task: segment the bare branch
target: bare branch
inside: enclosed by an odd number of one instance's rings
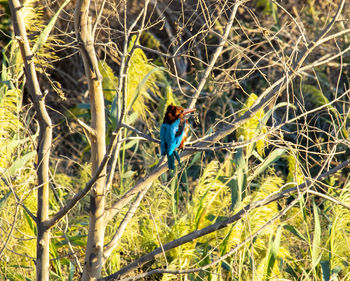
[[[312,181],[306,181],[306,182],[298,186],[291,188],[285,190],[281,192],[272,194],[269,196],[261,200],[253,202],[247,205],[234,215],[231,217],[221,222],[218,222],[211,225],[202,229],[194,231],[186,235],[164,245],[156,249],[150,253],[131,263],[117,272],[99,280],[117,280],[121,278],[121,277],[137,268],[143,264],[153,259],[163,251],[167,251],[194,240],[205,235],[223,228],[242,218],[245,215],[252,210],[266,205],[278,200],[285,198],[288,196],[297,192],[302,192],[309,188]],[[320,181],[325,178],[350,165],[350,160],[345,161],[332,169],[320,175],[316,180]]]
[[[46,228],[50,228],[55,225],[58,221],[70,211],[79,201],[81,199],[87,194],[96,181],[97,180],[104,175],[101,175],[105,168],[106,164],[111,157],[112,152],[114,148],[117,143],[117,130],[112,136],[110,143],[107,149],[107,151],[100,165],[91,179],[86,183],[85,187],[81,190],[69,201],[50,219],[45,222],[45,226]]]
[[[205,137],[201,142],[194,146],[200,148],[209,146],[219,141],[219,140],[232,133],[241,125],[255,114],[259,110],[264,107],[274,99],[276,95],[280,94],[296,76],[300,70],[302,63],[312,51],[315,47],[319,45],[319,41],[327,34],[334,23],[339,16],[345,1],[344,0],[340,3],[336,14],[331,22],[326,27],[317,38],[316,41],[312,41],[307,48],[303,51],[295,62],[294,67],[292,67],[290,71],[265,90],[257,100],[254,106],[240,117],[233,121],[232,124],[227,125],[213,134]],[[162,165],[151,172],[145,179],[141,179],[135,186],[128,191],[119,199],[115,202],[107,212],[106,217],[108,221],[126,205],[130,202],[130,200],[144,188],[147,187],[167,169],[165,165]],[[186,151],[181,154],[181,158],[184,160],[189,158],[195,151]],[[193,99],[194,103],[195,99]]]
[[[148,135],[131,126],[124,123],[122,123],[121,126],[126,128],[134,132],[138,135],[152,142],[158,143],[159,145],[160,141],[156,139],[155,139]]]
[[[230,16],[230,17],[226,26],[224,34],[215,52],[212,57],[210,62],[205,71],[194,94],[188,107],[193,108],[206,82],[208,77],[212,70],[217,60],[220,55],[223,48],[226,42],[234,20],[239,6],[247,1],[235,1],[231,11],[229,12]]]
[[[113,250],[114,250],[126,227],[132,218],[136,211],[142,199],[145,194],[147,189],[144,190],[138,194],[135,200],[131,205],[128,211],[123,220],[120,224],[114,235],[109,243],[105,245],[103,254],[104,262],[110,256]]]

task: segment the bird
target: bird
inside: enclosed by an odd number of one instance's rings
[[[180,166],[181,166],[180,158],[176,150],[178,148],[182,149],[185,141],[187,137],[188,123],[187,119],[185,119],[185,116],[190,113],[196,111],[193,109],[185,109],[182,107],[171,104],[167,107],[163,121],[160,132],[161,146],[161,155],[167,155],[168,163],[168,167],[171,171],[175,169],[175,156]]]

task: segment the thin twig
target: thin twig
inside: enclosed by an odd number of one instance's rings
[[[27,208],[23,202],[19,197],[13,188],[12,188],[4,177],[1,177],[1,178],[6,185],[10,188],[12,193],[13,193],[16,198],[17,202],[17,204],[21,205],[25,211],[32,219],[36,224],[37,222],[37,217]]]
[[[160,144],[160,141],[156,139],[155,139],[148,135],[131,126],[124,123],[122,123],[121,126],[136,133],[138,135],[152,142],[154,142]]]
[[[325,194],[312,190],[307,190],[307,193],[309,193],[325,199],[336,204],[341,206],[349,210],[350,210],[350,206],[333,197],[329,195]]]
[[[118,132],[119,131],[115,131],[111,138],[109,146],[108,145],[107,151],[96,172],[90,180],[86,184],[84,188],[74,195],[74,197],[69,201],[51,218],[45,222],[45,227],[50,228],[55,225],[58,221],[70,211],[79,201],[81,199],[86,195],[97,180],[104,175],[101,175],[102,172],[111,156],[113,150],[117,142],[116,140],[117,140],[116,136]]]
[[[107,0],[103,0],[103,1],[99,9],[99,12],[97,16],[94,24],[92,30],[92,38],[96,37],[95,36],[97,25],[101,18],[104,8],[106,1]]]
[[[19,208],[19,204],[20,203],[16,202],[16,206],[14,215],[13,222],[12,221],[11,227],[6,239],[2,248],[1,250],[0,248],[0,259],[2,255],[5,249],[6,249],[11,237],[12,237],[12,234],[16,223],[18,210]]]
[[[235,18],[238,7],[242,4],[246,2],[247,1],[235,1],[235,2],[232,9],[229,13],[230,17],[226,26],[224,34],[215,52],[212,57],[210,62],[205,71],[194,94],[188,107],[193,108],[206,82],[208,77],[212,70],[226,42]]]

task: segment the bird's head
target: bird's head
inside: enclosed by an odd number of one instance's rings
[[[183,119],[185,115],[195,111],[194,109],[184,109],[183,107],[170,104],[167,108],[164,118],[163,123],[166,123],[171,124],[177,120],[178,118]]]

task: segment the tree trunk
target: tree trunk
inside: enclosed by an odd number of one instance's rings
[[[42,95],[37,77],[35,67],[33,60],[33,56],[26,33],[24,21],[21,11],[22,6],[18,0],[9,0],[9,2],[15,35],[20,47],[22,57],[24,64],[24,68],[27,81],[26,86],[31,96],[38,119],[40,131],[37,149],[38,156],[37,165],[38,191],[38,200],[37,217],[36,221],[37,225],[37,247],[36,270],[37,281],[49,280],[49,228],[45,226],[44,222],[48,220],[49,196],[49,165],[50,151],[52,140],[52,125],[51,120],[46,110],[45,103],[45,97]]]
[[[98,63],[94,48],[94,39],[92,35],[90,19],[88,16],[90,0],[78,0],[76,5],[75,16],[75,28],[81,55],[83,59],[85,71],[88,82],[90,102],[91,118],[91,125],[92,133],[90,134],[91,148],[92,175],[96,172],[101,163],[106,151],[105,144],[105,121],[104,100],[100,73],[98,67]],[[88,239],[85,258],[82,280],[95,280],[101,276],[102,261],[102,257],[104,241],[105,221],[104,217],[105,207],[105,168],[100,175],[102,175],[96,182],[91,191],[89,216],[90,216]]]

